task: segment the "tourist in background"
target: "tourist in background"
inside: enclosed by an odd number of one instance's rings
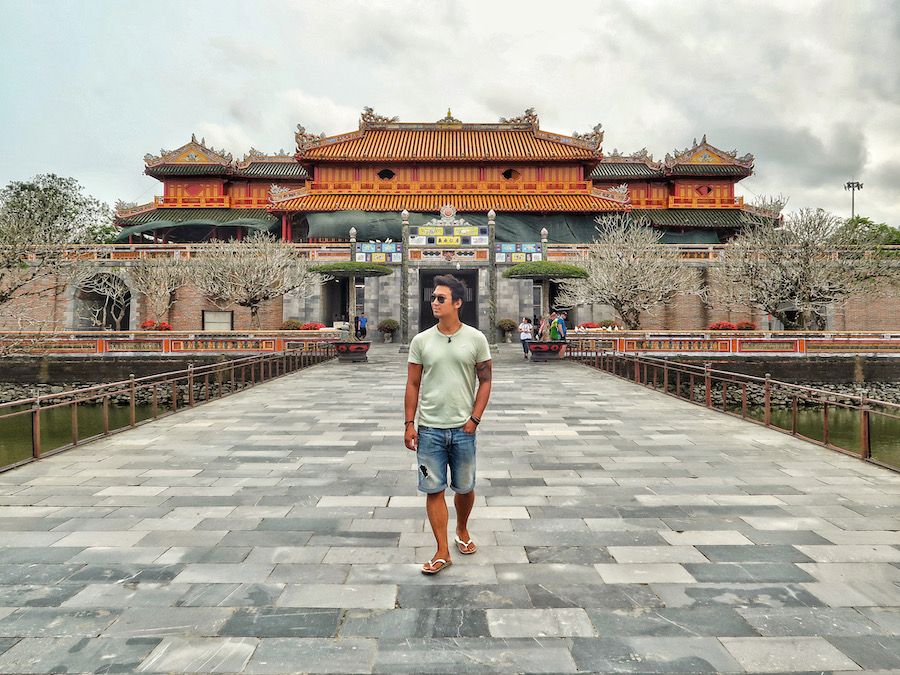
[[[559,358],[565,358],[566,347],[567,327],[566,321],[567,317],[567,312],[563,311],[559,313],[556,321],[557,331],[559,337],[555,339],[562,340],[564,344],[560,347]]]
[[[368,319],[365,314],[365,312],[362,312],[358,320],[359,328],[359,333],[358,337],[361,339],[365,339],[367,336],[367,325]]]
[[[520,338],[524,353],[524,358],[528,358],[529,351],[528,346],[528,341],[532,339],[533,326],[527,316],[522,318],[522,322],[517,326],[520,333]]]

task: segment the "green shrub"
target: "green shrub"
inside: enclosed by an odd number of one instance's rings
[[[517,329],[517,325],[515,321],[511,319],[505,318],[498,321],[497,328],[504,333],[511,333]]]
[[[384,319],[378,324],[377,331],[384,333],[394,333],[400,329],[400,325],[396,320],[392,319]]]

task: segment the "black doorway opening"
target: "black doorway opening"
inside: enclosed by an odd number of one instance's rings
[[[431,310],[431,303],[430,298],[434,290],[434,277],[445,274],[451,274],[461,280],[466,285],[466,294],[460,312],[460,318],[462,322],[479,329],[477,307],[478,270],[421,270],[419,276],[419,333],[433,326],[437,323]]]

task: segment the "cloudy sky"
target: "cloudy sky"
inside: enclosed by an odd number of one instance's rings
[[[240,158],[252,147],[268,152],[293,151],[296,124],[331,135],[355,129],[363,105],[405,121],[436,121],[448,112],[466,122],[493,122],[535,106],[543,129],[567,135],[603,123],[605,151],[632,152],[646,147],[657,160],[705,135],[715,147],[756,155],[756,174],[740,183],[744,198],[782,193],[790,197],[789,210],[816,205],[849,217],[850,195],[842,186],[851,180],[865,183],[856,200],[857,213],[900,227],[900,3],[889,0],[702,0],[475,1],[215,0],[0,0],[0,185],[48,172],[77,177],[87,192],[111,204],[120,199],[145,203],[161,192],[159,182],[142,175],[144,154],[181,147],[194,134]]]

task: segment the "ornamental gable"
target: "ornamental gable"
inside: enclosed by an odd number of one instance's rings
[[[217,164],[229,168],[232,164],[232,155],[224,150],[216,150],[205,145],[205,137],[198,141],[193,133],[191,142],[173,151],[161,149],[159,157],[148,153],[143,157],[148,169],[162,165]]]
[[[737,150],[723,151],[707,143],[706,134],[699,143],[694,139],[693,146],[682,151],[675,150],[674,154],[667,154],[665,158],[665,166],[669,169],[677,165],[731,165],[752,170],[754,158],[752,154],[747,154],[741,157],[737,157]]]

